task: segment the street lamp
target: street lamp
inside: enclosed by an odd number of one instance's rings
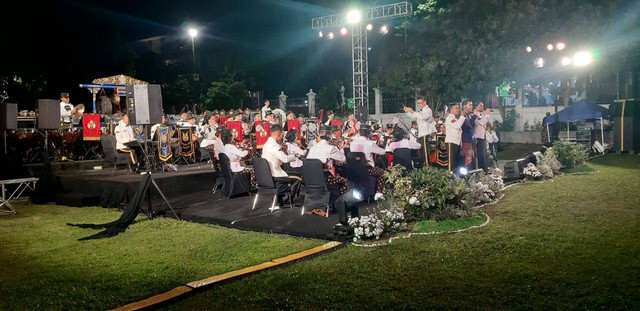
[[[192,45],[193,62],[194,78],[196,77],[196,68],[195,49],[195,38],[198,34],[198,30],[194,28],[189,28],[188,31],[189,36],[191,37]]]

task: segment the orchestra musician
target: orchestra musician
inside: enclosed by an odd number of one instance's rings
[[[356,120],[355,121],[355,117],[353,113],[349,113],[347,117],[347,121],[344,123],[343,128],[344,136],[347,137],[351,137],[357,133],[360,126],[360,122]]]
[[[66,126],[70,126],[72,121],[72,115],[77,112],[76,111],[72,104],[70,104],[69,94],[67,93],[61,93],[60,100],[60,114],[61,122]]]
[[[483,114],[484,106],[483,102],[478,102],[474,112],[477,116],[474,127],[474,132],[476,139],[476,150],[477,168],[481,168],[485,173],[488,172],[487,163],[487,149],[488,149],[486,137],[486,127],[490,116],[491,110],[487,108]]]
[[[448,170],[452,171],[457,169],[462,135],[462,126],[465,120],[464,116],[460,114],[460,108],[458,104],[451,104],[449,108],[449,114],[446,118],[444,123],[445,125],[445,143],[447,144],[448,154]]]
[[[248,167],[242,166],[241,159],[245,157],[249,154],[249,150],[242,150],[237,147],[231,131],[227,130],[222,133],[222,142],[224,145],[222,152],[229,158],[230,164],[230,168],[233,173],[249,173],[251,177],[250,179],[251,187],[257,187],[254,171],[252,167]]]
[[[307,154],[307,150],[303,148],[300,142],[297,138],[298,129],[292,129],[287,132],[285,139],[286,151],[287,155],[293,155],[297,158],[289,162],[289,168],[287,172],[295,175],[302,176],[302,170],[303,162],[300,158],[305,156]]]
[[[267,113],[271,113],[270,103],[269,100],[265,100],[264,105],[261,110],[261,116],[264,120],[266,117]]]
[[[329,111],[327,114],[327,121],[323,123],[325,124],[323,125],[330,126],[331,126],[331,120],[332,122],[335,116],[334,112],[333,111]]]
[[[373,154],[383,155],[385,154],[385,150],[379,147],[375,141],[368,140],[368,137],[371,133],[371,127],[368,125],[361,125],[358,133],[352,139],[350,145],[350,152],[363,152],[366,158],[368,169],[368,174],[375,177],[377,181],[375,198],[373,199],[378,200],[383,197],[383,193],[385,181],[383,174],[383,170],[374,164]]]
[[[393,141],[389,145],[389,149],[392,153],[396,149],[401,148],[405,148],[417,150],[421,148],[420,144],[416,142],[406,138],[405,131],[399,127],[395,127],[393,134]]]
[[[337,138],[332,133],[332,128],[325,125],[320,127],[319,136],[320,134],[320,141],[311,147],[307,156],[308,159],[318,159],[323,163],[325,179],[327,187],[330,191],[334,190],[338,192],[340,196],[347,192],[348,182],[346,178],[342,177],[335,172],[334,162],[346,162],[346,157],[342,148],[330,143],[330,141]],[[316,214],[322,216],[326,215],[324,211],[320,209],[315,209],[306,213],[307,214]],[[338,132],[338,135],[341,139],[341,136]],[[337,131],[340,131],[339,126]]]
[[[428,166],[429,164],[428,148],[429,144],[429,138],[435,130],[435,123],[433,118],[433,114],[431,108],[427,104],[426,100],[422,97],[417,99],[417,104],[420,110],[416,111],[409,107],[404,107],[403,109],[408,116],[416,120],[418,128],[418,141],[422,146],[420,154],[421,157],[424,162],[424,165]]]
[[[473,112],[473,103],[469,100],[464,100],[462,106],[465,117],[465,120],[462,126],[462,135],[460,149],[460,155],[463,161],[461,165],[469,170],[473,167],[475,154],[474,147],[474,127],[475,121],[478,115]]]
[[[300,177],[287,174],[282,168],[283,163],[288,163],[294,160],[297,156],[293,155],[288,155],[283,151],[279,142],[281,142],[283,138],[282,126],[276,124],[271,126],[270,131],[270,136],[262,149],[262,156],[269,164],[271,175],[275,180],[278,190],[277,195],[278,205],[283,206],[289,203],[293,203],[293,199],[290,195],[287,201],[284,200],[285,194],[290,193],[297,193],[300,187],[301,178]],[[287,188],[289,184],[291,184],[291,188]]]
[[[132,127],[130,126],[129,119],[128,115],[125,114],[119,122],[115,129],[116,143],[116,148],[118,152],[127,153],[130,155],[131,164],[135,165],[137,171],[138,165],[137,156],[135,150],[124,145],[125,144],[136,140],[134,134]]]

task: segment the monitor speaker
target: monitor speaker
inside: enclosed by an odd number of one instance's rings
[[[17,104],[13,103],[0,104],[0,129],[2,130],[13,129],[17,129]]]
[[[162,122],[162,98],[160,85],[153,85],[128,85],[125,87],[127,99],[127,113],[130,120],[130,124],[156,124]]]
[[[60,118],[60,101],[52,99],[37,99],[38,115],[38,129],[59,129],[61,121]]]

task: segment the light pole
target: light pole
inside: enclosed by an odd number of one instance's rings
[[[195,38],[198,34],[198,33],[197,29],[193,28],[189,28],[188,33],[191,38],[192,44],[193,64],[193,68],[194,78],[196,75],[196,68],[195,49]]]

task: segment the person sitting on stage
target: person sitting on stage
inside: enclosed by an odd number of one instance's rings
[[[242,134],[245,136],[249,135],[250,131],[250,129],[247,125],[247,124],[243,122],[243,115],[241,112],[237,112],[234,117],[233,121],[237,122],[241,122],[242,126]]]
[[[452,104],[449,108],[450,114],[446,117],[445,122],[445,128],[446,132],[445,138],[445,142],[447,145],[449,159],[448,160],[448,170],[451,171],[456,170],[458,166],[458,162],[462,132],[462,126],[465,120],[464,116],[460,114],[460,108],[458,104]],[[461,116],[457,118],[459,114]]]
[[[366,125],[361,125],[358,134],[354,136],[350,144],[350,152],[363,152],[366,158],[368,167],[368,175],[376,177],[377,181],[376,193],[373,199],[377,200],[383,197],[383,193],[385,181],[383,175],[383,170],[375,166],[373,156],[373,154],[381,155],[385,155],[385,150],[377,146],[376,142],[368,139],[368,137],[371,133],[370,126]]]
[[[281,125],[272,125],[270,128],[270,136],[262,149],[262,156],[269,164],[272,177],[274,178],[278,189],[277,197],[279,206],[283,206],[289,202],[293,203],[293,198],[289,197],[287,201],[283,200],[286,193],[295,193],[299,190],[301,178],[297,176],[291,176],[282,169],[282,164],[292,162],[296,157],[293,155],[288,155],[282,151],[282,148],[279,143],[283,138],[283,133]],[[287,188],[290,183],[292,188]]]
[[[302,126],[303,123],[304,124],[305,119],[303,114],[301,112],[298,116],[298,120]]]
[[[409,136],[409,140],[416,142],[417,142],[418,138],[418,126],[416,121],[412,121]]]
[[[287,149],[287,154],[296,156],[297,158],[289,162],[290,169],[289,169],[288,173],[292,173],[295,175],[302,176],[302,170],[303,162],[299,157],[303,157],[307,154],[307,150],[303,150],[300,146],[300,144],[297,138],[297,129],[293,129],[288,131],[285,138]]]
[[[338,192],[340,196],[347,192],[348,186],[348,182],[346,178],[342,177],[335,172],[334,162],[346,162],[346,158],[343,150],[329,142],[332,138],[331,127],[327,126],[322,126],[319,131],[320,141],[310,148],[307,159],[318,159],[323,163],[325,179],[327,187],[330,191],[334,190]],[[320,209],[315,209],[315,210],[307,212],[307,214],[316,214],[322,216],[326,215],[324,211]]]
[[[329,126],[331,125],[331,121],[333,121],[334,117],[335,116],[333,111],[329,111],[327,114],[327,120],[324,124],[324,125]]]
[[[418,150],[421,148],[421,145],[415,141],[410,140],[405,137],[405,131],[399,127],[395,127],[393,134],[393,139],[394,141],[389,144],[389,148],[392,153],[395,149],[402,148],[406,148]]]
[[[251,177],[250,179],[251,187],[256,187],[256,181],[254,171],[252,167],[244,167],[241,163],[241,159],[248,155],[249,151],[245,150],[241,150],[235,146],[233,136],[231,131],[227,130],[222,133],[221,139],[224,146],[222,151],[229,159],[230,164],[230,168],[233,173],[249,173]]]
[[[276,125],[276,122],[273,113],[269,112],[267,112],[264,118],[265,118],[265,121],[269,122],[270,125]]]
[[[154,140],[156,139],[156,135],[157,129],[159,126],[163,126],[166,122],[166,118],[163,114],[162,116],[161,123],[154,124],[151,128],[151,139]]]
[[[119,122],[115,129],[116,143],[116,148],[118,152],[128,153],[130,156],[131,164],[138,165],[136,151],[124,145],[125,144],[136,140],[132,127],[129,124],[129,120],[128,115],[124,115],[122,119]]]
[[[61,122],[68,126],[70,126],[70,125],[72,121],[72,115],[76,113],[76,110],[70,102],[69,99],[69,94],[67,93],[61,93],[60,102],[60,114]]]

